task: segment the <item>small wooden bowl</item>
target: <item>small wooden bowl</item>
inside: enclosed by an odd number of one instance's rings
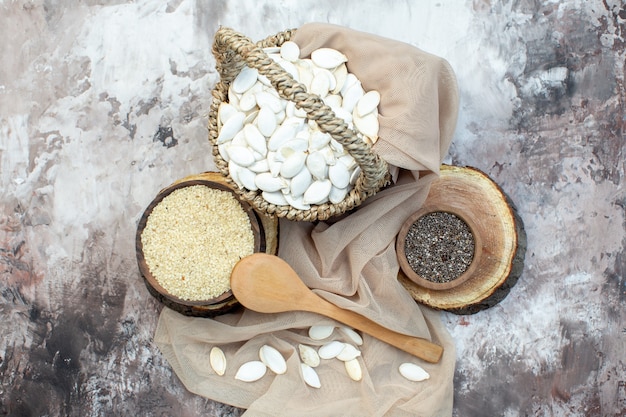
[[[136,236],[136,253],[139,269],[149,293],[166,306],[182,314],[190,316],[210,317],[225,313],[239,305],[237,301],[230,290],[214,298],[205,300],[185,300],[171,294],[163,288],[152,274],[144,257],[141,236],[150,215],[155,207],[167,196],[177,189],[195,185],[202,185],[219,190],[231,192],[236,199],[240,202],[250,221],[254,238],[254,252],[260,252],[275,253],[277,249],[277,230],[278,224],[276,220],[259,214],[246,202],[241,200],[219,173],[208,172],[202,174],[190,176],[177,181],[159,192],[145,210],[138,224]]]
[[[397,237],[396,244],[396,251],[399,264],[404,274],[412,281],[422,287],[434,290],[447,290],[461,285],[473,276],[474,272],[479,264],[482,253],[482,241],[475,223],[457,208],[450,205],[441,204],[435,207],[431,205],[423,207],[407,219],[400,230]],[[456,216],[467,224],[472,234],[474,242],[474,251],[472,261],[465,271],[459,276],[447,282],[435,282],[423,277],[416,273],[410,265],[407,259],[405,249],[405,243],[408,232],[412,225],[421,218],[427,215],[436,212],[444,212],[452,214]]]
[[[520,276],[523,270],[526,247],[526,235],[523,223],[512,202],[499,186],[485,173],[475,168],[441,165],[440,176],[432,182],[427,199],[418,210],[416,217],[435,211],[445,211],[456,215],[468,224],[474,236],[476,250],[473,261],[466,272],[453,281],[454,285],[448,288],[440,287],[433,289],[430,281],[422,280],[409,276],[412,270],[400,269],[398,279],[416,301],[435,309],[444,310],[457,314],[473,314],[495,305],[505,298]]]

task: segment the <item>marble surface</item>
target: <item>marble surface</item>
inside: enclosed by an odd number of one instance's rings
[[[404,41],[447,59],[457,74],[461,97],[460,118],[446,163],[477,167],[490,175],[514,201],[527,229],[528,247],[523,275],[506,299],[490,309],[470,316],[442,315],[457,344],[454,416],[617,416],[626,413],[626,337],[625,124],[625,6],[618,0],[522,1],[459,0],[436,2],[352,1],[136,1],[0,0],[0,333],[0,414],[14,416],[84,416],[129,415],[158,416],[241,415],[244,411],[187,393],[152,341],[160,307],[139,280],[134,251],[135,226],[144,208],[159,189],[184,176],[213,169],[206,128],[210,91],[217,78],[211,49],[212,37],[219,25],[231,26],[255,40],[312,21],[334,23]]]

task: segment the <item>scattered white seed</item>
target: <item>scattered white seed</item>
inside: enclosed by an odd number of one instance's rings
[[[359,362],[357,358],[347,361],[344,362],[345,368],[347,373],[349,377],[355,381],[360,381],[362,378],[362,370]]]
[[[251,361],[245,363],[241,365],[236,374],[234,379],[240,380],[246,382],[253,382],[258,380],[264,376],[267,370],[267,366],[263,362],[259,361]]]
[[[336,357],[338,359],[345,362],[346,361],[352,360],[356,358],[361,355],[361,352],[354,346],[348,343],[345,343],[343,348],[341,351]]]
[[[357,332],[353,329],[349,327],[342,326],[339,330],[349,338],[355,345],[359,346],[363,344],[363,340],[359,333]]]
[[[311,367],[315,367],[319,366],[320,362],[320,357],[315,349],[307,345],[299,344],[298,348],[299,350],[299,354],[301,361]]]
[[[340,354],[343,349],[345,345],[343,342],[338,341],[334,340],[323,345],[318,349],[318,353],[321,359],[331,359],[336,357]]]
[[[224,375],[226,368],[226,364],[227,364],[225,355],[221,348],[216,346],[211,349],[209,357],[211,367],[217,375],[222,376]]]
[[[417,382],[425,380],[430,378],[430,375],[423,368],[416,364],[412,363],[402,363],[399,367],[399,371],[402,376],[408,380]]]
[[[316,340],[322,340],[328,338],[333,332],[335,327],[330,325],[314,325],[309,328],[308,334],[311,339]]]
[[[273,347],[268,345],[265,345],[260,348],[259,352],[259,356],[262,362],[273,372],[278,375],[283,374],[287,371],[287,365],[285,360],[282,355],[278,350]]]
[[[316,371],[310,366],[305,363],[300,364],[304,381],[308,385],[314,388],[321,388],[321,383],[319,377]]]

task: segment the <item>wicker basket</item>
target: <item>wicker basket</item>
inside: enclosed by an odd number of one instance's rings
[[[217,68],[220,78],[212,93],[213,99],[210,109],[208,128],[212,151],[217,168],[242,199],[247,201],[257,210],[266,214],[298,221],[308,221],[323,220],[346,212],[358,206],[367,198],[373,195],[390,182],[387,163],[374,152],[371,147],[358,137],[356,133],[325,104],[319,96],[308,93],[305,86],[297,82],[279,65],[269,58],[262,48],[276,46],[280,46],[295,34],[295,29],[282,32],[255,43],[248,38],[229,28],[222,27],[216,32],[213,48]],[[288,205],[277,206],[266,201],[262,196],[260,191],[252,191],[239,187],[229,175],[228,163],[219,154],[217,143],[218,131],[217,115],[220,104],[227,101],[229,87],[244,65],[257,69],[259,73],[267,77],[282,98],[293,102],[306,111],[309,120],[314,120],[322,131],[329,134],[343,146],[354,158],[361,169],[361,173],[355,185],[342,201],[336,204],[328,203],[312,206],[307,210],[298,209]]]

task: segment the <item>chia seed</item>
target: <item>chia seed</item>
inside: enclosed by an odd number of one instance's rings
[[[408,263],[413,271],[428,281],[439,283],[446,283],[458,278],[467,270],[473,259],[475,243],[473,235],[467,223],[457,216],[447,212],[431,212],[417,219],[409,229],[405,241],[405,252]]]

